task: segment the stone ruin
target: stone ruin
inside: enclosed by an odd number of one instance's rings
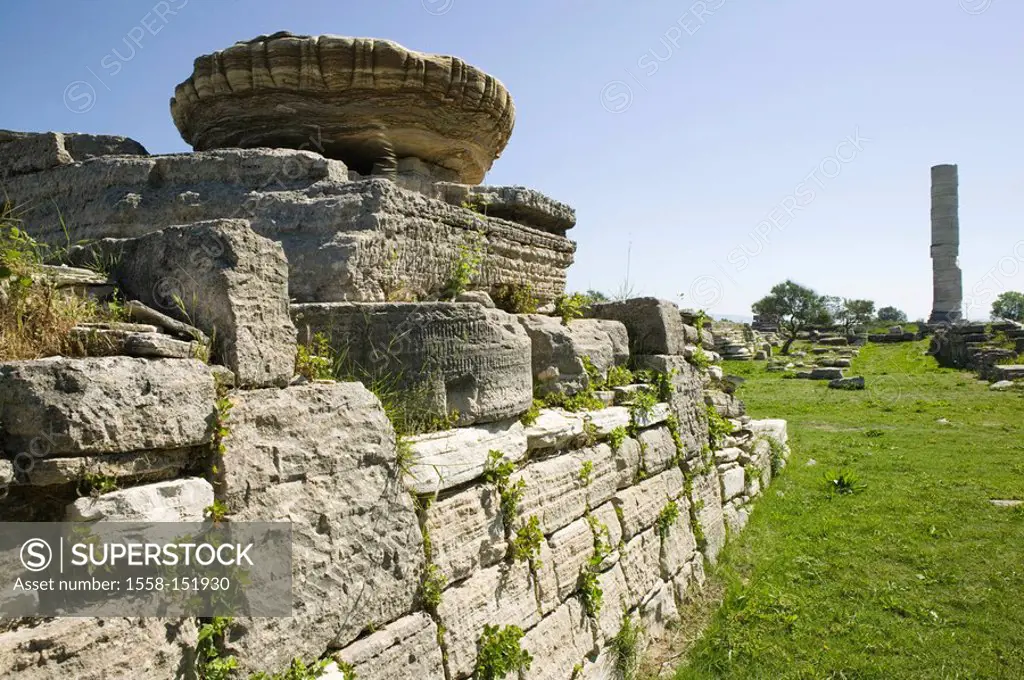
[[[958,261],[959,244],[958,189],[958,169],[956,165],[938,165],[931,168],[931,256],[933,263],[933,306],[928,324],[954,323],[962,318],[962,275]]]
[[[1020,365],[1020,358],[1024,353],[1024,324],[1011,321],[988,323],[961,323],[936,328],[930,342],[929,353],[933,355],[941,366],[971,370],[977,372],[980,378],[1000,384],[1024,379],[1024,365]]]
[[[771,355],[773,348],[781,345],[777,335],[770,333],[766,336],[748,324],[741,324],[722,320],[714,322],[712,330],[715,350],[726,360],[767,360]]]
[[[496,309],[487,293],[527,284],[542,303],[561,295],[576,245],[564,235],[575,224],[574,210],[527,188],[478,185],[512,132],[514,106],[500,82],[455,58],[415,53],[387,41],[274,34],[199,59],[171,102],[174,121],[196,152],[155,156],[126,138],[54,133],[0,133],[0,177],[10,199],[33,209],[23,216],[28,231],[55,245],[65,243],[60,217],[75,243],[64,265],[40,267],[40,280],[64,293],[106,301],[117,292],[127,321],[75,328],[82,356],[0,362],[0,516],[6,521],[179,521],[201,518],[215,499],[227,508],[227,521],[286,520],[293,524],[293,617],[235,620],[220,649],[238,660],[240,674],[283,671],[292,660],[334,659],[325,677],[336,678],[456,680],[472,675],[484,626],[518,626],[533,663],[524,678],[608,678],[617,663],[609,645],[626,615],[641,621],[648,641],[662,632],[705,581],[705,564],[715,562],[729,534],[742,530],[752,506],[789,455],[785,420],[751,420],[719,366],[714,337],[671,303],[651,297],[594,305],[583,319],[512,313]],[[195,619],[19,618],[0,623],[0,676],[24,678],[193,677],[198,631]],[[295,377],[297,343],[322,337],[335,353],[446,418],[425,433],[398,434],[384,403],[363,383]],[[452,266],[469,247],[480,254],[479,271],[462,302],[440,299]],[[507,507],[491,473],[494,451],[512,468],[508,483],[522,490],[518,502]],[[512,548],[519,531],[533,522],[543,534],[534,559],[514,560]],[[78,498],[84,473],[109,478],[118,490]],[[611,384],[626,366],[657,385],[655,400],[645,384]],[[602,590],[599,609],[580,588],[584,573]],[[231,404],[226,437],[218,433],[222,398]],[[553,406],[585,397],[585,409]],[[14,605],[0,592],[0,614]]]

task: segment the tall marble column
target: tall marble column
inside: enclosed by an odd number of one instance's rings
[[[929,323],[955,322],[962,318],[962,275],[958,262],[959,240],[958,193],[958,166],[945,164],[931,167],[931,256],[933,263],[933,306]]]

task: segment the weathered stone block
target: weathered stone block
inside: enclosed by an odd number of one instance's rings
[[[626,544],[619,562],[626,582],[629,595],[628,606],[631,609],[640,603],[653,588],[661,581],[660,572],[661,541],[657,529],[653,528],[636,536]]]
[[[302,335],[322,333],[329,338],[332,347],[359,372],[375,376],[391,376],[399,389],[417,390],[426,408],[445,414],[458,411],[460,425],[491,422],[519,416],[529,408],[533,399],[530,340],[514,315],[470,303],[331,303],[293,305],[292,316]]]
[[[96,521],[121,522],[203,522],[206,509],[214,503],[214,489],[207,480],[193,478],[163,482],[114,491],[94,498],[86,497],[80,498],[67,507],[67,521],[91,522]]]
[[[690,501],[684,497],[676,500],[679,513],[675,521],[669,526],[667,534],[662,541],[660,560],[660,576],[666,580],[671,579],[687,564],[700,555],[697,551],[697,544],[690,523]]]
[[[631,354],[670,355],[681,355],[685,346],[685,333],[678,307],[671,302],[654,298],[635,298],[629,300],[596,304],[591,307],[588,313],[590,317],[620,321],[625,325],[629,337]]]
[[[549,540],[551,551],[551,560],[557,585],[557,593],[559,600],[564,600],[575,591],[580,572],[585,568],[594,553],[594,535],[586,518],[580,518],[553,534]]]
[[[745,486],[745,472],[743,468],[738,466],[731,467],[725,466],[719,468],[719,472],[722,490],[722,498],[723,502],[728,501],[737,496],[743,493]]]
[[[208,457],[210,451],[205,447],[152,451],[146,451],[71,458],[58,458],[46,457],[29,460],[24,458],[19,459],[19,465],[24,465],[26,471],[19,475],[21,483],[33,486],[54,486],[79,483],[87,472],[115,480],[122,486],[126,483],[145,483],[170,480],[190,469],[198,470],[202,461]],[[0,473],[0,485],[5,480]]]
[[[529,670],[521,676],[524,680],[564,680],[572,676],[575,666],[582,663],[586,656],[597,652],[592,620],[587,617],[581,604],[575,599],[570,599],[553,613],[546,617],[523,637],[521,647],[533,655],[533,661]]]
[[[696,507],[697,520],[705,541],[702,551],[709,561],[714,565],[717,561],[717,556],[725,544],[726,535],[722,510],[722,495],[717,470],[713,467],[707,471],[695,475],[693,479],[691,501]]]
[[[745,414],[745,406],[742,401],[731,395],[721,391],[715,390],[707,390],[704,395],[705,403],[715,408],[716,412],[724,418],[739,418]]]
[[[476,570],[493,565],[504,557],[507,549],[500,507],[500,500],[496,491],[488,486],[474,486],[466,490],[436,501],[427,509],[425,529],[431,540],[433,561],[442,571],[449,583],[468,577]]]
[[[294,374],[296,334],[288,314],[288,264],[280,245],[256,234],[245,220],[217,220],[168,228],[131,239],[104,239],[78,249],[72,257],[80,263],[96,259],[109,263],[112,276],[126,295],[181,321],[197,326],[214,339],[214,359],[234,371],[239,387],[285,386]]]
[[[595,507],[610,499],[616,490],[619,470],[610,447],[605,443],[596,446],[532,463],[522,470],[512,475],[512,483],[525,480],[525,490],[518,507],[518,514],[522,521],[536,514],[544,534],[549,535],[581,517],[588,507]],[[588,484],[582,477],[581,472],[586,461],[590,461],[592,470]]]
[[[17,137],[5,142],[0,131],[0,178],[34,173],[72,163],[73,159],[66,149],[64,136],[60,133],[47,132]]]
[[[58,618],[0,634],[0,676],[25,680],[51,680],[55,678],[73,678],[77,680],[107,680],[113,678],[190,678],[194,662],[194,649],[198,633],[194,619]]]
[[[602,640],[606,643],[616,635],[620,627],[623,609],[632,609],[640,602],[632,600],[620,559],[612,568],[598,576],[598,585],[603,590],[602,607],[597,618],[598,629]]]
[[[678,498],[684,483],[683,476],[677,467],[647,479],[632,487],[618,492],[611,500],[621,513],[622,533],[627,541],[654,525],[659,515],[669,502]]]
[[[541,620],[540,608],[535,596],[528,565],[522,561],[510,564],[504,563],[478,572],[468,579],[444,591],[438,613],[441,623],[445,626],[450,669],[454,677],[463,678],[471,675],[477,654],[477,642],[485,625],[507,626],[513,624],[526,631]]]
[[[208,443],[212,438],[216,396],[213,378],[207,366],[196,360],[151,360],[123,357],[74,359],[54,358],[0,364],[0,420],[3,424],[2,448],[14,458],[19,468],[30,473],[33,460],[48,456],[62,456],[180,448]]]
[[[592,514],[599,526],[607,529],[607,536],[604,538],[608,545],[613,547],[618,546],[623,537],[622,528],[613,502],[608,502],[592,510]]]
[[[432,493],[455,487],[483,476],[490,451],[500,451],[509,462],[517,462],[523,459],[527,452],[526,430],[518,420],[451,429],[407,438],[412,454],[410,469],[403,481],[410,490],[420,494]]]
[[[234,393],[227,449],[220,464],[223,469],[223,491],[234,521],[292,521],[293,617],[286,619],[238,619],[238,635],[232,635],[228,651],[238,656],[245,671],[287,667],[292,657],[317,658],[328,648],[343,648],[371,623],[393,621],[412,610],[423,563],[422,539],[411,500],[401,484],[393,429],[378,400],[359,383],[335,383]]]
[[[518,315],[519,321],[530,337],[532,348],[532,365],[535,390],[542,394],[554,392],[572,395],[587,388],[591,381],[584,364],[585,357],[599,373],[606,374],[609,368],[614,365],[614,346],[608,333],[589,320],[575,320],[566,325],[559,318],[537,314]]]
[[[661,582],[646,597],[640,608],[640,620],[647,635],[654,638],[664,635],[670,623],[678,619],[679,614],[676,606],[674,588],[672,584]]]
[[[652,369],[672,376],[673,391],[669,403],[679,422],[679,433],[688,459],[700,455],[704,443],[708,442],[708,432],[704,401],[704,390],[701,372],[681,356],[666,356],[647,355],[635,357],[637,368]]]
[[[393,680],[397,678],[415,678],[419,680],[444,680],[441,650],[438,644],[436,624],[427,614],[420,612],[403,618],[368,636],[350,645],[334,656],[352,665],[356,677],[360,680]]]
[[[655,475],[670,467],[677,456],[677,450],[670,431],[667,426],[660,426],[645,430],[639,433],[639,439],[641,447],[642,466],[649,475]]]

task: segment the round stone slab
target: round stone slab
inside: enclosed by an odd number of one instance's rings
[[[388,40],[331,36],[299,36],[282,32],[237,43],[227,49],[195,59],[193,76],[177,86],[170,102],[172,117],[183,138],[198,151],[234,147],[249,148],[264,147],[312,150],[341,161],[362,174],[370,174],[376,164],[391,165],[401,158],[414,157],[453,172],[462,183],[478,184],[507,144],[516,116],[511,96],[499,80],[454,57],[414,52]]]

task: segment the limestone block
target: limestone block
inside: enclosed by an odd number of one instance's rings
[[[715,390],[709,390],[705,392],[705,403],[714,407],[717,413],[724,418],[739,418],[745,414],[745,407],[742,401],[727,393]]]
[[[203,350],[198,343],[182,341],[157,332],[136,332],[127,330],[102,328],[80,325],[71,329],[68,339],[80,348],[81,354],[92,357],[101,356],[116,356],[121,355],[148,358],[199,358]]]
[[[542,409],[534,423],[526,427],[525,432],[527,439],[527,445],[530,450],[541,449],[562,448],[583,434],[584,419],[576,414],[554,409]]]
[[[684,498],[680,498],[677,502],[679,513],[676,519],[669,528],[666,536],[662,541],[660,559],[661,577],[669,581],[682,569],[696,557],[701,557],[697,551],[697,544],[690,523],[690,502]]]
[[[552,549],[548,541],[543,541],[541,545],[538,557],[534,562],[535,593],[538,600],[542,617],[546,616],[556,609],[561,603],[558,590],[558,582],[556,572],[557,563]]]
[[[592,660],[588,658],[584,663],[582,670],[577,680],[620,680],[621,675],[616,668],[616,661],[614,653],[609,648],[602,648],[596,659]]]
[[[629,336],[631,354],[668,355],[681,355],[685,346],[685,333],[682,320],[677,306],[671,302],[654,298],[636,298],[628,300],[596,304],[589,309],[588,316],[594,318],[609,319],[622,322],[626,328]]]
[[[197,326],[214,339],[214,359],[232,369],[240,387],[285,386],[294,374],[296,334],[288,314],[288,264],[280,245],[256,234],[245,220],[218,220],[168,228],[131,239],[104,239],[78,249],[72,258],[77,262],[87,262],[97,258],[110,264],[112,276],[126,295],[181,321]]]
[[[516,316],[530,338],[533,376],[536,391],[541,394],[556,393],[571,395],[586,389],[591,383],[583,362],[585,356],[589,357],[599,371],[606,371],[612,365],[612,344],[607,334],[599,332],[575,332],[558,318],[539,314],[526,314]]]
[[[67,521],[91,522],[96,521],[123,522],[203,522],[205,515],[205,510],[214,503],[214,488],[204,479],[191,478],[169,481],[114,491],[94,498],[84,497],[67,506]]]
[[[400,482],[394,431],[379,401],[360,383],[316,383],[287,388],[235,392],[230,435],[225,441],[222,488],[234,521],[290,521],[292,525],[293,617],[286,619],[238,619],[239,633],[232,636],[227,651],[238,655],[244,672],[287,666],[293,656],[316,659],[328,648],[343,648],[370,624],[396,620],[412,610],[423,563],[422,539],[411,499]]]
[[[425,680],[444,680],[441,650],[438,644],[436,624],[426,613],[418,612],[387,625],[383,629],[353,643],[335,655],[339,659],[352,665],[356,677],[362,680],[392,680],[396,678],[413,678]]]
[[[627,605],[631,609],[638,605],[653,588],[660,582],[661,566],[660,568],[661,540],[655,527],[630,539],[621,551],[620,564],[626,581],[629,597]]]
[[[403,481],[410,490],[420,494],[434,493],[466,483],[482,476],[491,450],[500,451],[508,461],[517,462],[526,457],[527,447],[526,430],[518,420],[514,420],[469,427],[463,427],[407,438],[412,452],[412,465]]]
[[[639,440],[641,444],[642,465],[648,474],[657,474],[670,467],[677,455],[677,450],[670,431],[667,426],[660,426],[645,430],[639,433]]]
[[[576,214],[572,207],[548,197],[537,191],[519,186],[475,186],[447,183],[438,183],[433,186],[447,202],[456,205],[467,203],[482,207],[488,216],[500,218],[551,233],[563,235],[576,224]]]
[[[716,467],[711,467],[708,471],[694,475],[691,501],[696,508],[697,520],[703,534],[705,542],[702,550],[709,561],[714,565],[717,561],[717,556],[725,544],[725,529],[723,516],[721,488]]]
[[[480,568],[491,566],[503,558],[507,548],[500,508],[500,500],[495,489],[487,485],[476,485],[448,497],[439,499],[430,505],[426,512],[425,529],[431,540],[433,563],[437,565],[450,583],[467,577]]]
[[[719,473],[721,482],[722,494],[722,499],[724,503],[743,493],[745,486],[745,473],[743,468],[738,466],[729,467],[728,465],[719,467]]]
[[[618,546],[623,537],[622,528],[617,514],[615,508],[614,502],[609,501],[594,509],[591,513],[600,527],[607,529],[607,535],[605,539],[608,545],[612,547]]]
[[[22,458],[18,459],[20,483],[35,486],[57,486],[67,484],[78,484],[87,472],[117,481],[119,486],[168,480],[180,476],[188,469],[198,469],[209,454],[207,447],[188,448],[154,451],[145,451],[70,458]],[[4,476],[0,472],[0,484],[4,484]]]
[[[720,450],[714,451],[715,462],[718,464],[736,462],[744,452],[740,449],[736,447],[731,447]]]
[[[575,591],[580,572],[585,569],[594,553],[594,535],[586,518],[580,518],[553,534],[549,540],[551,551],[551,560],[557,585],[557,593],[559,600],[564,600]]]
[[[628,541],[645,530],[653,526],[659,515],[669,502],[677,499],[683,488],[683,476],[677,467],[643,481],[627,489],[619,491],[611,500],[620,511],[623,537]]]
[[[773,438],[780,443],[784,445],[788,445],[787,421],[782,419],[763,419],[759,420],[752,420],[747,424],[747,428],[756,436],[761,435]]]
[[[610,499],[615,492],[619,475],[615,457],[607,443],[532,463],[522,470],[512,475],[512,482],[525,481],[525,490],[518,507],[518,515],[522,521],[532,516],[537,516],[544,534],[548,536],[582,516],[588,507],[595,507]],[[590,461],[592,468],[589,485],[580,477],[585,461]]]
[[[0,130],[0,157],[15,155],[4,146],[9,142],[23,142],[52,149],[52,142],[62,139],[62,145],[73,161],[82,161],[101,156],[112,155],[149,155],[144,147],[136,141],[126,137],[105,135],[96,135],[81,133],[23,132]]]
[[[640,608],[640,620],[648,636],[655,638],[662,636],[666,631],[669,624],[678,619],[679,615],[676,605],[674,588],[671,583],[659,582],[645,599]]]
[[[679,422],[679,433],[688,459],[700,455],[704,444],[708,439],[707,422],[704,399],[704,390],[701,372],[681,356],[666,356],[646,355],[635,357],[637,368],[646,368],[672,375],[673,391],[669,403]]]
[[[322,332],[336,351],[351,365],[372,376],[392,376],[398,389],[412,390],[421,395],[424,407],[442,414],[458,413],[460,425],[493,422],[519,416],[529,408],[533,400],[530,340],[514,315],[470,303],[437,303],[338,303],[293,305],[292,315],[304,338]]]
[[[515,625],[526,631],[541,621],[541,616],[528,565],[522,562],[500,564],[478,572],[466,580],[444,591],[438,610],[440,621],[445,628],[449,667],[454,677],[465,678],[472,672],[477,654],[477,643],[485,625],[507,626]]]
[[[639,603],[632,600],[624,573],[621,558],[620,562],[607,571],[598,576],[598,584],[602,591],[602,607],[597,618],[597,624],[600,635],[605,644],[617,633],[620,627],[623,608],[632,609]]]
[[[499,80],[456,58],[417,52],[387,40],[333,36],[302,36],[281,32],[240,42],[224,50],[197,58],[192,76],[177,86],[171,104],[172,116],[183,138],[197,150],[230,147],[301,147],[314,129],[323,138],[323,155],[341,159],[365,175],[384,159],[414,157],[457,173],[461,182],[479,184],[508,141],[516,117],[511,97]]]
[[[194,619],[118,618],[56,618],[0,634],[0,676],[22,680],[51,680],[55,678],[73,678],[77,680],[107,680],[113,678],[184,678],[193,655],[198,633]]]
[[[815,380],[833,380],[843,378],[843,373],[841,368],[829,367],[814,367],[809,373],[809,378]]]
[[[575,667],[583,662],[586,656],[597,652],[592,620],[587,617],[581,604],[575,599],[570,599],[554,612],[545,618],[524,636],[521,646],[533,656],[530,669],[520,676],[525,680],[564,680],[572,675]]]
[[[0,138],[0,178],[6,178],[10,176],[34,173],[72,163],[73,159],[66,149],[64,136],[60,133],[47,132],[16,138],[6,141]]]
[[[29,467],[28,458],[182,448],[207,443],[212,439],[216,396],[213,378],[207,366],[196,360],[151,360],[123,357],[74,359],[54,358],[0,364],[0,420],[4,428],[3,447],[6,452]]]

